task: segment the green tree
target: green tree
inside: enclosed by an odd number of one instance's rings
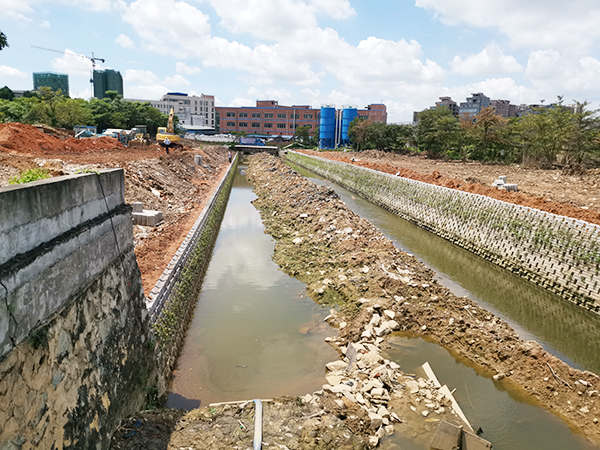
[[[310,130],[307,126],[300,126],[295,129],[294,138],[295,141],[299,142],[304,145],[311,145]]]
[[[0,50],[2,50],[4,48],[9,46],[8,43],[6,35],[4,33],[0,31]]]
[[[83,99],[78,99],[64,98],[63,101],[58,104],[56,110],[56,117],[59,126],[66,128],[72,128],[77,125],[85,125],[93,123],[93,116],[87,101]]]
[[[600,121],[597,115],[598,110],[588,110],[587,107],[590,104],[586,101],[582,102],[575,101],[576,105],[573,117],[574,125],[570,139],[564,150],[565,162],[569,167],[575,164],[584,164],[592,157],[600,155],[600,144],[598,140],[600,136]]]
[[[360,151],[367,149],[367,144],[369,141],[369,129],[373,123],[371,119],[364,119],[357,117],[350,123],[348,131],[349,138],[351,139],[353,147]]]
[[[447,107],[443,106],[423,111],[418,114],[418,123],[415,130],[416,140],[420,150],[425,151],[429,157],[446,157],[450,151],[458,146],[460,141],[460,132],[459,121]]]
[[[460,121],[461,134],[457,150],[455,154],[463,160],[470,158],[480,160],[497,160],[503,158],[506,154],[508,146],[507,138],[508,124],[508,120],[501,117],[495,114],[492,107],[485,107],[474,117],[463,117]]]
[[[556,161],[558,154],[567,149],[576,127],[573,112],[569,109],[563,106],[562,96],[556,104],[544,108],[535,108],[532,113],[523,116],[517,124],[515,132],[516,144],[520,147],[523,164],[543,168],[550,168]]]
[[[39,106],[40,100],[36,97],[24,98],[16,98],[12,101],[6,100],[0,100],[0,117],[3,122],[17,122],[29,124],[42,122],[44,116]]]
[[[4,88],[0,88],[0,99],[11,100],[13,100],[15,96],[14,97],[14,92],[9,88],[6,86],[2,87]]]
[[[41,114],[45,116],[43,122],[53,126],[59,126],[57,114],[57,109],[59,105],[64,99],[61,89],[55,91],[51,88],[43,85],[39,90],[39,95],[41,99],[39,106]]]

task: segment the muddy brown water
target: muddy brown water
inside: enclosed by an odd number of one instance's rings
[[[600,336],[600,318],[517,276],[377,206],[349,191],[293,164],[295,169],[315,183],[332,187],[350,209],[373,224],[400,249],[412,254],[436,272],[438,280],[457,295],[470,297],[480,305],[508,322],[523,339],[534,339],[548,351],[576,367],[600,373],[600,354],[596,351]],[[447,384],[451,390],[456,388],[455,396],[473,427],[483,429],[482,437],[492,442],[494,449],[536,449],[540,450],[579,449],[585,450],[597,448],[575,433],[559,418],[533,403],[530,397],[507,387],[505,383],[492,381],[491,375],[477,370],[464,359],[452,355],[442,347],[419,338],[410,339],[406,336],[396,336],[390,339],[391,348],[387,357],[401,365],[403,371],[425,377],[419,366],[428,361],[442,384]],[[417,424],[413,430],[407,425],[405,432],[401,432],[403,425],[396,426],[398,433],[386,440],[383,447],[420,450],[429,448],[434,426]]]
[[[338,358],[337,354],[323,339],[336,333],[323,320],[330,311],[319,306],[305,295],[305,284],[284,274],[271,259],[275,241],[265,233],[259,213],[250,202],[256,198],[250,185],[246,180],[244,166],[240,166],[237,173],[197,306],[174,374],[167,406],[188,409],[217,402],[270,398],[285,395],[302,395],[319,389],[326,382],[324,364]]]

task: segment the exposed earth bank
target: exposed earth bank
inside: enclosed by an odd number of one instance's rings
[[[465,297],[457,297],[434,280],[433,273],[414,258],[399,250],[367,221],[353,214],[331,189],[315,186],[276,158],[262,154],[252,157],[248,174],[258,198],[254,203],[261,213],[267,232],[277,240],[273,258],[285,272],[306,283],[309,295],[316,301],[334,308],[327,321],[340,333],[327,340],[340,353],[340,360],[327,364],[327,383],[322,390],[296,399],[279,399],[265,404],[265,441],[273,448],[305,449],[373,448],[389,433],[401,433],[428,443],[439,419],[460,423],[446,400],[432,383],[404,374],[396,364],[382,358],[380,352],[387,348],[385,338],[393,333],[425,337],[440,344],[476,365],[499,382],[529,395],[536,402],[562,418],[592,441],[600,445],[600,378],[595,374],[574,369],[548,353],[533,341],[523,342],[507,324]],[[250,403],[199,408],[185,415],[178,423],[167,448],[251,448],[254,405]],[[114,439],[124,439],[125,433],[120,431]]]

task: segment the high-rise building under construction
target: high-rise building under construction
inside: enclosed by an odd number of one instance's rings
[[[50,87],[54,91],[61,90],[62,94],[68,96],[69,94],[69,83],[67,74],[62,74],[50,72],[45,72],[41,73],[33,73],[33,82],[34,90],[36,91],[43,87]]]
[[[106,97],[106,91],[116,91],[119,95],[123,96],[123,80],[120,72],[109,69],[104,70],[95,70],[93,75],[94,93],[94,97],[101,99]]]

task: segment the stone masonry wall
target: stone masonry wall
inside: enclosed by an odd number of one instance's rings
[[[147,387],[156,371],[139,271],[133,250],[131,210],[124,202],[123,171],[113,170],[74,176],[56,178],[14,187],[0,188],[0,342],[0,449],[108,449],[111,434],[122,418],[138,410],[144,405]]]
[[[394,213],[535,283],[591,311],[600,312],[600,226],[522,206],[511,204],[475,194],[467,193],[391,175],[360,167],[294,152],[287,152],[286,159],[335,182]]]
[[[157,393],[160,398],[167,390],[170,378],[185,339],[186,333],[194,311],[213,249],[227,204],[238,162],[237,154],[226,174],[182,244],[146,300],[146,304],[157,343],[156,351],[158,369],[161,375],[158,379]]]

